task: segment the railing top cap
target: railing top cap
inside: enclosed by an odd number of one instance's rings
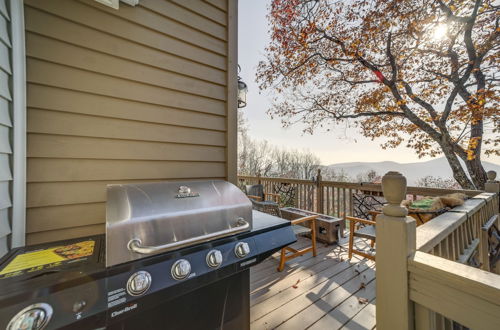
[[[382,181],[382,188],[384,196],[388,202],[388,205],[384,206],[383,211],[384,215],[398,217],[402,217],[406,216],[408,212],[406,208],[400,206],[401,202],[405,198],[406,194],[406,187],[407,189],[406,179],[401,173],[393,171],[389,171],[383,176]]]
[[[489,181],[494,181],[496,179],[497,173],[494,171],[492,170],[487,172],[487,177]]]
[[[485,199],[481,198],[472,198],[467,200],[466,200],[463,205],[457,206],[448,211],[451,212],[464,212],[470,214],[474,213],[487,203],[486,202]]]
[[[483,192],[479,194],[472,197],[471,199],[478,199],[489,200],[493,199],[496,195],[495,193]]]

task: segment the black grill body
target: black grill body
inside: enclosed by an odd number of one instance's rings
[[[280,249],[296,240],[288,221],[254,212],[252,231],[247,232],[106,268],[104,235],[83,238],[17,249],[12,251],[0,261],[0,329],[5,329],[15,315],[28,306],[39,303],[51,305],[52,315],[45,329],[102,329],[249,329],[249,269]],[[1,275],[3,271],[17,256],[58,246],[67,247],[83,241],[94,241],[92,253],[84,257],[71,259],[58,265],[44,266]],[[151,277],[151,286],[144,294],[137,296],[127,293],[127,281],[137,271],[147,271]],[[191,273],[185,280],[175,280],[171,274],[172,264],[181,259],[188,260],[191,265]],[[208,266],[206,260],[207,253],[214,249],[220,250],[223,258],[222,266],[215,269]],[[234,251],[236,244],[242,242],[247,243],[251,252],[243,258],[238,258]]]

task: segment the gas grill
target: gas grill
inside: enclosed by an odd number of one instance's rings
[[[0,263],[0,329],[51,329],[66,328],[99,329],[249,329],[249,268],[296,240],[288,221],[253,211],[249,200],[236,186],[224,181],[202,181],[117,185],[109,185],[106,209],[106,234],[16,249],[3,258]]]

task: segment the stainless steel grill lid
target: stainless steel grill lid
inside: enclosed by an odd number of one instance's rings
[[[106,221],[106,263],[107,267],[152,255],[251,230],[252,224],[252,208],[249,200],[242,191],[232,184],[224,181],[203,181],[193,182],[169,182],[134,184],[124,184],[108,185],[107,190]]]

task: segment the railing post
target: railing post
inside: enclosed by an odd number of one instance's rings
[[[487,174],[488,180],[485,184],[485,191],[489,193],[494,193],[498,195],[500,192],[500,182],[495,180],[497,175],[498,174],[494,171],[488,171]],[[497,210],[499,210],[499,205],[497,205]]]
[[[383,214],[376,217],[376,295],[377,299],[376,316],[377,329],[382,330],[410,330],[414,328],[414,310],[413,305],[409,299],[408,270],[408,257],[416,250],[416,224],[413,218],[407,216],[408,210],[400,205],[406,194],[406,178],[399,173],[391,171],[385,174],[382,180],[382,190],[388,203],[383,209]]]
[[[488,171],[487,174],[488,181],[485,183],[485,190],[486,192],[495,193],[499,193],[500,191],[500,182],[495,180],[497,175],[498,174],[494,171]]]
[[[261,171],[259,170],[257,174],[257,184],[261,184]]]
[[[316,182],[316,186],[317,212],[322,214],[324,213],[323,198],[323,188],[321,184],[322,179],[321,170],[322,169],[318,168],[317,173]]]
[[[491,271],[490,267],[489,254],[489,238],[488,231],[483,227],[480,233],[480,237],[479,256],[481,264],[481,269],[488,271]],[[497,175],[496,171],[488,171],[487,174],[488,180],[485,184],[485,192],[492,193],[497,195],[493,202],[497,204],[494,208],[498,215],[500,208],[500,195],[500,182],[495,180]],[[498,226],[499,219],[496,224]],[[498,265],[497,268],[496,266],[498,273]]]

